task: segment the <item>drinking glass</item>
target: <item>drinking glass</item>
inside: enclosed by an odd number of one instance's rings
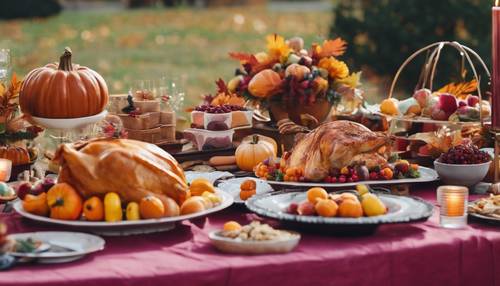
[[[8,81],[8,77],[10,72],[11,66],[11,59],[10,50],[8,49],[0,49],[0,82],[4,82]]]
[[[137,80],[133,89],[133,96],[138,99],[144,99],[151,100],[156,98],[157,96],[157,89],[156,84],[154,80]]]

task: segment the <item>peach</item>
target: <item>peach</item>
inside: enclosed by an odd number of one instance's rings
[[[340,217],[348,217],[357,218],[363,216],[363,209],[360,202],[358,200],[346,199],[347,200],[343,200],[338,209],[338,213]]]
[[[429,98],[431,97],[432,93],[429,89],[420,89],[416,91],[415,91],[413,95],[413,98],[415,98],[420,106],[423,108],[427,106]]]
[[[326,199],[328,198],[328,194],[325,189],[318,187],[313,187],[315,188],[310,188],[307,192],[307,198],[309,202],[315,204],[318,199]]]
[[[300,203],[297,208],[297,212],[300,216],[301,215],[311,216],[316,214],[315,209],[315,205],[308,201],[303,201],[305,202]]]
[[[338,208],[338,207],[337,203],[332,200],[326,199],[322,199],[317,202],[315,206],[315,210],[317,214],[323,217],[332,217],[336,216]]]

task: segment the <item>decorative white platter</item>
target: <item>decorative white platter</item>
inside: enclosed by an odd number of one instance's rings
[[[217,194],[222,198],[221,204],[209,209],[199,212],[191,214],[172,217],[166,217],[158,219],[147,219],[131,221],[107,222],[102,221],[98,222],[85,221],[83,220],[69,221],[49,218],[32,214],[25,211],[22,206],[22,201],[19,200],[13,203],[13,208],[22,216],[35,221],[50,224],[71,227],[80,231],[90,232],[105,236],[120,236],[151,233],[171,230],[174,228],[176,223],[185,220],[200,218],[227,208],[233,203],[233,197],[223,191],[217,190]]]
[[[337,225],[375,225],[391,223],[403,223],[421,220],[425,220],[431,216],[433,211],[433,206],[421,199],[415,197],[399,196],[377,193],[380,199],[388,209],[387,213],[383,215],[368,217],[353,218],[333,217],[310,216],[291,214],[286,211],[291,203],[299,203],[308,199],[306,192],[300,191],[280,191],[267,194],[254,196],[246,202],[247,207],[252,211],[260,215],[284,221],[295,222],[305,224],[319,224],[328,225],[333,227]]]
[[[283,239],[264,241],[250,241],[230,238],[222,236],[221,231],[217,230],[209,233],[209,237],[212,243],[219,251],[227,253],[244,254],[259,254],[282,253],[286,253],[292,251],[299,243],[301,236],[299,233],[291,231],[287,231],[292,234],[289,239]]]
[[[54,118],[50,118],[32,117],[33,121],[39,125],[46,128],[57,129],[73,129],[87,126],[88,125],[96,123],[104,119],[108,113],[107,110],[102,111],[102,112],[92,116],[77,118],[60,119]]]
[[[244,204],[246,201],[241,200],[239,195],[240,193],[240,186],[243,181],[250,179],[256,182],[256,195],[268,193],[274,191],[271,185],[264,180],[256,178],[250,177],[241,177],[239,178],[234,178],[225,180],[219,183],[217,186],[220,190],[229,194],[232,196],[235,204]]]
[[[338,188],[353,187],[358,184],[373,185],[386,185],[419,183],[430,182],[435,181],[439,179],[438,175],[436,171],[430,168],[420,166],[419,171],[421,176],[418,178],[392,179],[393,180],[368,180],[355,182],[345,183],[335,183],[313,182],[293,182],[275,181],[269,180],[267,181],[271,186],[276,187],[291,187],[295,188],[299,187],[306,188],[314,187],[333,188]]]
[[[103,250],[106,242],[101,237],[89,234],[77,232],[69,232],[45,231],[43,232],[36,232],[13,234],[8,236],[8,240],[26,240],[30,238],[34,240],[42,242],[41,249],[32,253],[8,252],[8,254],[22,260],[30,260],[35,259],[39,263],[61,263],[73,261],[81,258],[88,254]]]

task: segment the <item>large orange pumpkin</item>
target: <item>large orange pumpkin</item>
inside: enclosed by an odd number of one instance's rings
[[[108,101],[108,89],[104,80],[98,73],[91,69],[77,64],[72,64],[71,58],[72,54],[70,49],[66,48],[64,53],[60,58],[60,63],[51,63],[33,70],[26,76],[20,90],[19,104],[23,113],[38,117],[47,118],[75,118],[91,116],[99,113],[103,111]]]
[[[237,148],[235,154],[237,166],[242,170],[249,171],[253,171],[253,168],[259,163],[271,157],[275,158],[277,154],[277,145],[275,141],[271,138],[255,134],[243,139],[241,144]]]
[[[68,184],[64,183],[58,183],[51,188],[47,193],[47,202],[50,209],[50,217],[55,219],[68,220],[75,220],[79,218],[81,214],[82,210],[83,203],[82,199],[75,189]]]
[[[0,158],[8,159],[8,160],[12,161],[12,165],[14,166],[26,164],[30,163],[30,156],[29,151],[25,148],[21,147],[9,146],[0,146]]]

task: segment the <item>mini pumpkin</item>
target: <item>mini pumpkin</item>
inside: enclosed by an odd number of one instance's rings
[[[286,68],[285,73],[285,77],[292,76],[296,79],[300,81],[304,80],[307,75],[309,75],[310,71],[311,70],[307,67],[299,64],[294,64],[291,64]]]
[[[276,72],[270,69],[265,69],[256,74],[250,81],[248,85],[248,89],[251,94],[256,97],[262,98],[266,98],[274,95],[279,92],[282,82],[280,75]]]
[[[215,189],[212,183],[206,179],[202,178],[198,178],[193,180],[189,186],[190,192],[192,196],[200,196],[206,191],[211,193],[215,193]]]
[[[82,199],[75,189],[68,184],[64,183],[58,183],[51,188],[47,193],[47,202],[50,209],[50,217],[55,219],[68,220],[75,220],[79,218],[82,211],[82,206],[83,204]]]
[[[12,166],[22,165],[30,163],[30,156],[29,151],[25,148],[21,147],[9,146],[0,146],[0,158],[8,159],[8,160],[12,161]]]
[[[270,158],[275,158],[277,153],[277,145],[275,141],[269,137],[265,137],[260,135],[255,134],[250,136],[250,141],[248,137],[243,139],[241,143],[237,148],[235,153],[236,161],[237,166],[242,170],[247,171],[253,171],[254,167],[258,164],[266,159]]]
[[[93,196],[85,201],[83,207],[83,212],[86,219],[90,221],[100,221],[104,220],[104,205],[102,201],[99,197],[95,196]]]
[[[103,77],[90,68],[71,63],[72,53],[70,49],[66,48],[58,63],[51,63],[33,70],[26,76],[21,87],[19,98],[19,103],[23,113],[33,116],[45,118],[75,118],[91,116],[99,113],[103,111],[108,101],[108,89]]]
[[[241,200],[245,201],[246,200],[256,194],[256,183],[254,180],[250,179],[243,181],[240,186],[240,193],[239,195]]]

